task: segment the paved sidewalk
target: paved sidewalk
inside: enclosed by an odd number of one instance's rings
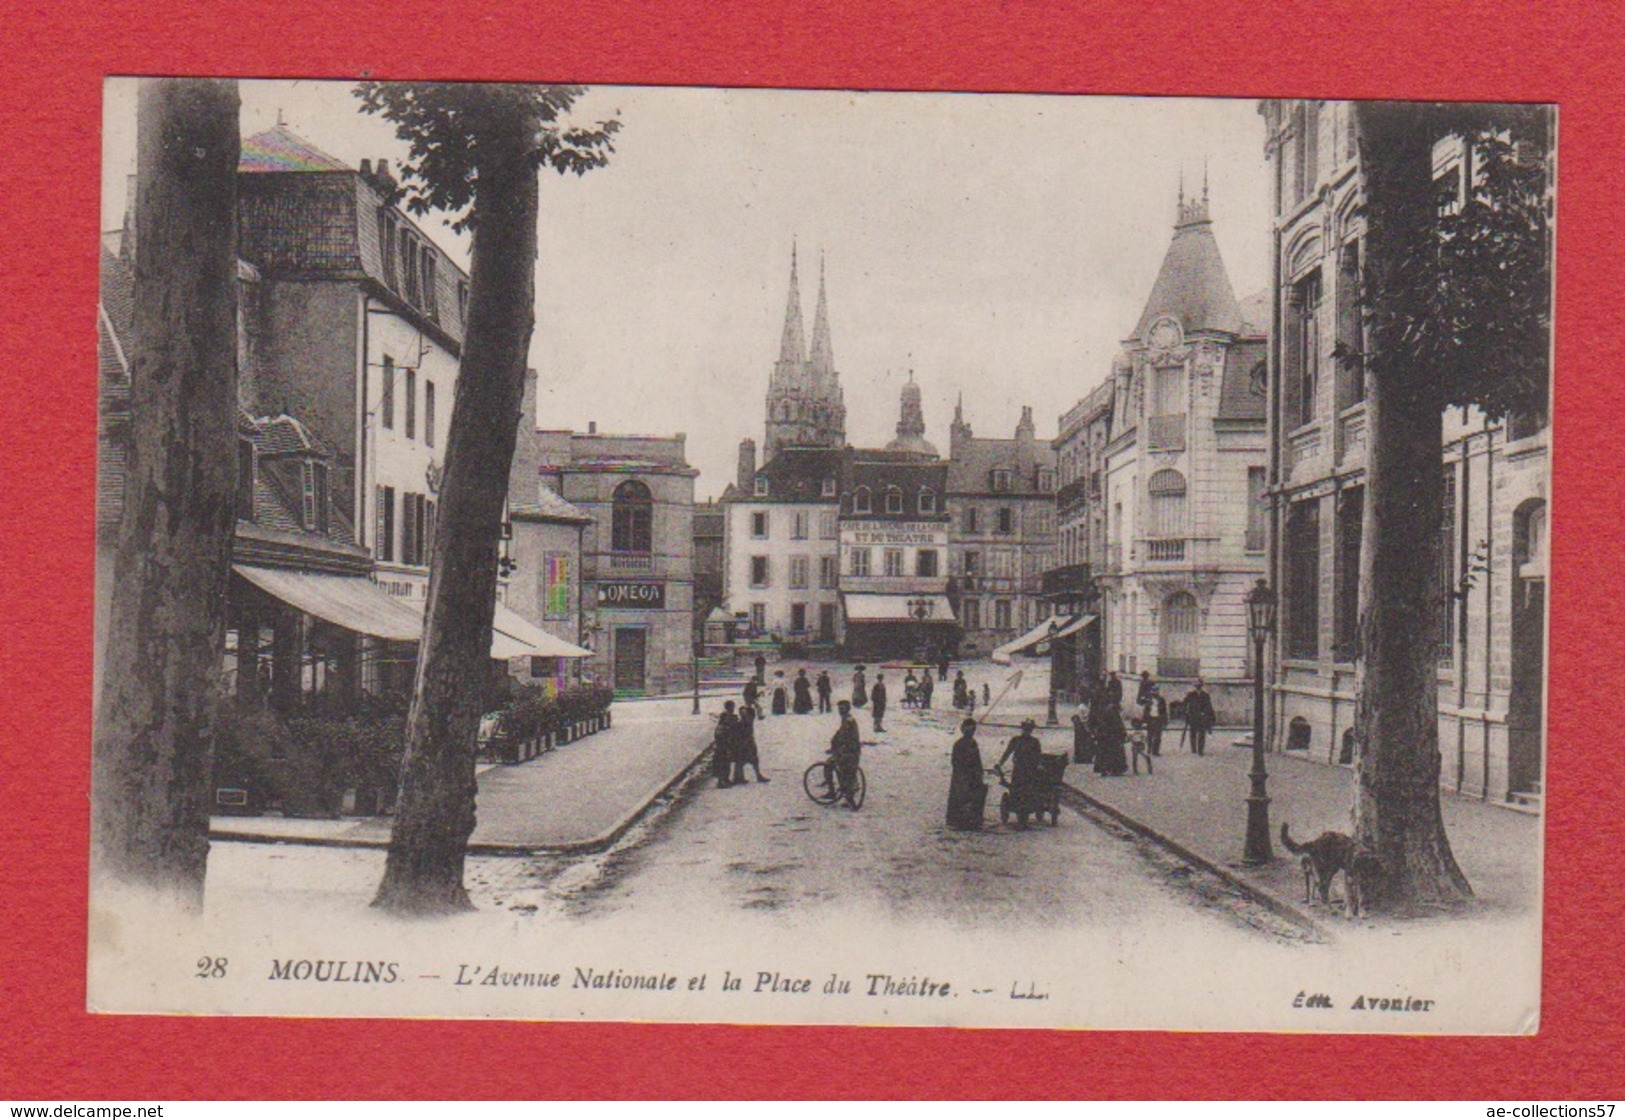
[[[1167,746],[1178,742],[1177,725],[1156,763],[1156,775],[1100,777],[1088,766],[1073,764],[1066,772],[1067,783],[1101,806],[1274,900],[1281,907],[1321,921],[1330,916],[1325,908],[1305,906],[1300,862],[1279,843],[1280,826],[1288,822],[1294,840],[1302,842],[1328,830],[1350,832],[1355,778],[1352,770],[1277,752],[1266,755],[1272,845],[1277,859],[1258,868],[1242,865],[1251,751],[1230,746],[1235,736],[1224,732],[1212,738],[1205,757]],[[1539,900],[1540,817],[1446,793],[1442,795],[1442,811],[1452,849],[1483,908],[1506,912],[1526,909]],[[1070,736],[1051,731],[1043,735],[1046,750],[1070,749]]]
[[[680,780],[711,742],[712,724],[708,715],[690,716],[691,699],[614,705],[612,727],[521,764],[483,767],[478,775],[477,824],[468,849],[473,853],[504,854],[537,851],[597,850],[612,843],[655,799]],[[211,835],[214,839],[275,841],[379,848],[388,844],[392,820],[387,817],[311,820],[294,818],[217,816],[211,819]]]

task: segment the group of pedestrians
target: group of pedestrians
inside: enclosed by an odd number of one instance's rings
[[[758,746],[755,735],[755,727],[759,717],[755,708],[747,702],[738,712],[734,700],[725,701],[723,712],[718,716],[712,760],[712,774],[717,780],[718,789],[746,783],[746,768],[754,771],[756,782],[763,783],[771,781],[761,772]]]
[[[1075,762],[1091,764],[1097,775],[1120,776],[1132,772],[1136,775],[1143,760],[1148,774],[1154,774],[1154,760],[1161,756],[1162,739],[1170,720],[1170,707],[1148,670],[1141,673],[1134,702],[1140,713],[1126,725],[1123,716],[1124,685],[1116,672],[1103,672],[1091,694],[1072,717]],[[1204,756],[1207,737],[1217,722],[1211,698],[1200,678],[1180,703],[1191,751]]]

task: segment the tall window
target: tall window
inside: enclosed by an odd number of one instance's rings
[[[866,514],[871,512],[871,496],[869,488],[865,486],[860,486],[853,492],[853,512],[860,514]]]
[[[1268,508],[1266,489],[1266,467],[1249,467],[1247,482],[1248,499],[1245,544],[1246,552],[1264,552],[1266,545],[1266,531]]]
[[[808,556],[799,555],[791,557],[790,564],[789,586],[793,589],[806,589],[809,584],[809,575],[810,565]]]
[[[920,549],[916,555],[916,573],[917,577],[932,578],[938,576],[938,552],[933,549]]]
[[[1159,618],[1159,656],[1158,677],[1192,678],[1198,676],[1200,671],[1199,652],[1199,610],[1194,596],[1185,590],[1171,593],[1164,601]]]
[[[635,479],[622,482],[614,492],[612,502],[612,552],[650,553],[652,549],[652,495],[647,485]]]
[[[936,499],[935,492],[929,488],[922,488],[919,495],[919,513],[934,513],[936,506]]]
[[[1185,392],[1186,382],[1184,366],[1170,366],[1153,369],[1151,379],[1151,414],[1149,418],[1149,446],[1153,449],[1179,449],[1185,446]]]
[[[415,438],[416,432],[416,370],[412,367],[406,367],[404,388],[405,400],[405,417],[404,430],[405,436],[409,439]]]
[[[1351,242],[1344,246],[1339,255],[1336,296],[1337,336],[1338,351],[1341,356],[1336,359],[1337,407],[1342,410],[1364,400],[1366,394],[1364,374],[1363,341],[1359,292],[1360,284],[1359,242]]]
[[[1013,510],[1009,507],[1000,507],[997,511],[997,532],[1001,534],[1008,534],[1014,532]]]
[[[975,534],[979,532],[978,523],[978,509],[974,506],[970,506],[965,509],[963,521],[964,531],[967,534]]]
[[[1150,538],[1155,539],[1183,539],[1186,535],[1186,482],[1178,471],[1166,469],[1153,473],[1148,484],[1150,503]]]
[[[1451,664],[1454,659],[1453,643],[1454,631],[1453,623],[1456,612],[1462,606],[1456,597],[1457,583],[1456,497],[1457,493],[1456,467],[1453,463],[1444,468],[1443,491],[1438,544],[1438,576],[1441,599],[1438,639],[1438,656],[1441,664]]]
[[[255,450],[252,440],[243,438],[238,441],[238,466],[236,496],[236,517],[241,520],[253,521],[255,516],[254,492],[255,488]]]
[[[1312,660],[1319,656],[1319,612],[1320,547],[1319,500],[1311,499],[1292,504],[1287,517],[1284,554],[1286,587],[1285,648],[1287,657]]]
[[[750,626],[753,633],[760,634],[766,632],[766,605],[762,603],[752,603],[750,607]]]
[[[432,320],[438,321],[438,307],[436,273],[436,259],[434,249],[426,244],[422,248],[421,258],[422,280],[422,306]]]
[[[424,407],[424,438],[427,446],[435,446],[436,412],[435,387],[433,382],[426,379],[424,389],[425,394]]]
[[[807,629],[807,605],[803,602],[796,602],[791,605],[790,630],[795,633],[804,633]]]
[[[417,251],[415,240],[403,233],[397,241],[401,265],[402,285],[402,293],[410,304],[416,306],[419,302],[418,286]]]
[[[963,625],[966,630],[981,630],[980,609],[980,601],[973,598],[961,600],[961,610]]]
[[[394,403],[395,395],[395,379],[396,367],[392,357],[386,354],[383,358],[381,394],[379,410],[381,423],[384,429],[393,430],[395,411]]]
[[[973,551],[969,551],[964,554],[964,574],[969,577],[975,577],[980,572],[980,553]]]
[[[1334,612],[1333,657],[1339,661],[1352,661],[1358,656],[1359,572],[1362,539],[1363,487],[1353,487],[1341,493],[1336,503],[1337,537],[1334,572]]]
[[[303,528],[324,534],[328,528],[328,469],[325,464],[307,460],[303,463],[302,476],[303,487],[302,502]]]
[[[825,540],[833,540],[838,538],[838,514],[834,511],[820,511],[819,520],[819,538]]]
[[[799,510],[792,512],[792,529],[791,538],[797,540],[803,540],[808,539],[810,514],[806,511]]]
[[[819,558],[819,586],[823,589],[835,589],[838,584],[838,562],[835,556],[826,555]]]
[[[1287,409],[1289,421],[1295,426],[1310,423],[1315,417],[1319,379],[1320,343],[1318,313],[1322,292],[1321,271],[1317,268],[1290,287],[1285,319],[1284,355],[1286,366]]]
[[[854,577],[868,577],[871,573],[871,550],[866,547],[855,547],[850,550],[849,557],[849,574]]]
[[[377,489],[376,505],[375,556],[379,561],[394,562],[395,518],[395,491],[393,487],[382,486]]]
[[[753,588],[763,588],[768,586],[770,573],[768,556],[752,556],[750,560],[750,583]]]
[[[753,511],[751,515],[751,536],[755,539],[766,539],[769,535],[769,514],[765,511]]]
[[[904,575],[904,553],[902,549],[887,548],[883,552],[884,572],[885,577],[900,577]]]
[[[889,487],[886,494],[886,513],[891,514],[901,514],[903,510],[903,497],[900,489],[893,487]]]
[[[999,599],[994,602],[994,629],[1006,630],[1012,627],[1011,601],[1006,599]]]
[[[380,255],[384,281],[387,286],[392,289],[396,288],[398,283],[396,257],[396,231],[392,213],[388,207],[380,207],[377,213],[377,221]]]

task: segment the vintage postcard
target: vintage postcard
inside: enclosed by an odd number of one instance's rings
[[[88,1005],[95,1012],[1478,1034],[1533,1033],[1539,1022],[1555,108],[1525,105],[117,78],[106,83],[99,340],[97,696]]]

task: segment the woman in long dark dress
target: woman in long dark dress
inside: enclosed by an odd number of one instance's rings
[[[755,732],[756,717],[753,710],[747,708],[741,717],[736,734],[732,778],[733,784],[737,785],[746,783],[745,770],[747,766],[754,770],[757,782],[766,782],[770,780],[763,775],[759,763],[759,755]]]
[[[1119,776],[1128,772],[1128,761],[1125,749],[1127,734],[1120,710],[1115,704],[1101,703],[1099,716],[1094,722],[1095,757],[1094,767],[1097,774],[1109,776]]]
[[[987,790],[979,747],[974,735],[976,722],[967,718],[961,725],[961,735],[952,748],[952,773],[946,809],[946,821],[948,828],[956,830],[979,830],[982,826]]]
[[[795,714],[807,714],[813,711],[813,703],[811,691],[811,685],[803,667],[793,682],[793,690],[794,696],[792,709]]]
[[[718,788],[727,788],[733,784],[732,777],[735,761],[735,752],[740,722],[739,718],[735,713],[735,703],[730,700],[725,703],[724,710],[717,719],[711,767],[712,774],[717,780]]]
[[[867,704],[869,698],[864,665],[858,664],[855,669],[853,676],[853,688],[851,704],[855,708],[864,708]]]
[[[1082,764],[1092,764],[1095,758],[1096,750],[1091,722],[1080,704],[1080,709],[1071,716],[1074,746],[1073,761]]]
[[[781,716],[788,713],[788,691],[784,679],[783,670],[776,672],[771,703],[771,710],[773,715]]]

